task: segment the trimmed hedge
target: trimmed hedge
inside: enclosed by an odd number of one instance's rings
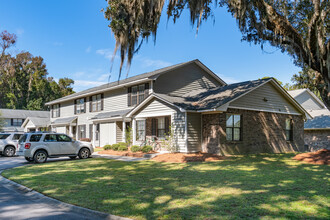
[[[124,145],[121,145],[118,147],[118,151],[127,151],[128,149],[128,147]]]
[[[106,145],[102,148],[104,148],[104,150],[110,150],[111,149],[111,145]]]
[[[133,152],[137,152],[141,150],[141,147],[137,145],[134,145],[129,149]]]
[[[118,144],[113,144],[112,146],[111,144],[111,149],[115,151],[118,151],[118,148],[121,146]]]
[[[145,145],[147,146],[143,146],[141,150],[143,153],[147,153],[153,150],[152,147],[152,146]]]

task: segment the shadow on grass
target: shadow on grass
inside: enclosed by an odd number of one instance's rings
[[[329,218],[329,167],[324,165],[310,165],[291,160],[292,154],[277,154],[273,155],[253,155],[235,158],[219,162],[178,164],[160,163],[151,161],[133,162],[125,162],[100,159],[92,159],[81,161],[72,161],[55,163],[19,168],[6,172],[5,176],[30,187],[38,191],[66,202],[117,215],[140,219],[213,219],[226,218],[230,219],[245,218],[304,218],[325,219]]]

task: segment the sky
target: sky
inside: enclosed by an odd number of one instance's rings
[[[112,70],[110,73],[111,59],[115,44],[115,39],[101,10],[107,6],[107,2],[103,0],[59,0],[55,1],[45,0],[0,0],[0,32],[6,30],[17,35],[18,39],[16,46],[9,51],[13,54],[23,51],[28,51],[35,56],[43,57],[50,75],[56,79],[67,77],[74,79],[74,91],[80,91],[109,82],[118,80],[120,60],[116,57],[114,61]],[[239,30],[235,19],[223,8],[216,8],[214,12],[215,22],[211,19],[203,23],[196,36],[196,29],[191,24],[187,9],[182,15],[180,19],[174,24],[172,20],[167,21],[167,15],[163,13],[157,34],[156,43],[151,39],[143,45],[139,52],[134,57],[128,76],[132,76],[190,60],[198,59],[208,67],[228,84],[242,81],[253,80],[267,76],[275,77],[284,83],[289,83],[292,75],[299,72],[301,68],[295,66],[291,57],[273,47],[265,45],[263,51],[260,46],[241,41],[242,35]],[[126,78],[127,70],[124,69],[121,79]]]

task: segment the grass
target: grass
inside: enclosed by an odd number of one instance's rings
[[[330,219],[329,208],[330,201],[329,194],[329,166],[304,164],[290,159],[294,154],[278,154],[276,155],[256,155],[234,158],[229,160],[217,162],[180,164],[160,163],[151,161],[133,162],[126,162],[101,159],[95,159],[55,162],[38,165],[32,165],[4,171],[3,175],[8,178],[47,195],[69,203],[117,215],[138,219],[247,219],[271,219],[275,218],[284,219]]]
[[[95,152],[103,151],[105,149],[102,147],[95,147],[94,149],[94,153]]]

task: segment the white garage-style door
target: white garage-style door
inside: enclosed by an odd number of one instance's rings
[[[116,143],[116,126],[115,122],[111,122],[113,123],[106,123],[100,124],[100,147],[104,147],[103,146],[108,144],[112,145],[112,144]]]

